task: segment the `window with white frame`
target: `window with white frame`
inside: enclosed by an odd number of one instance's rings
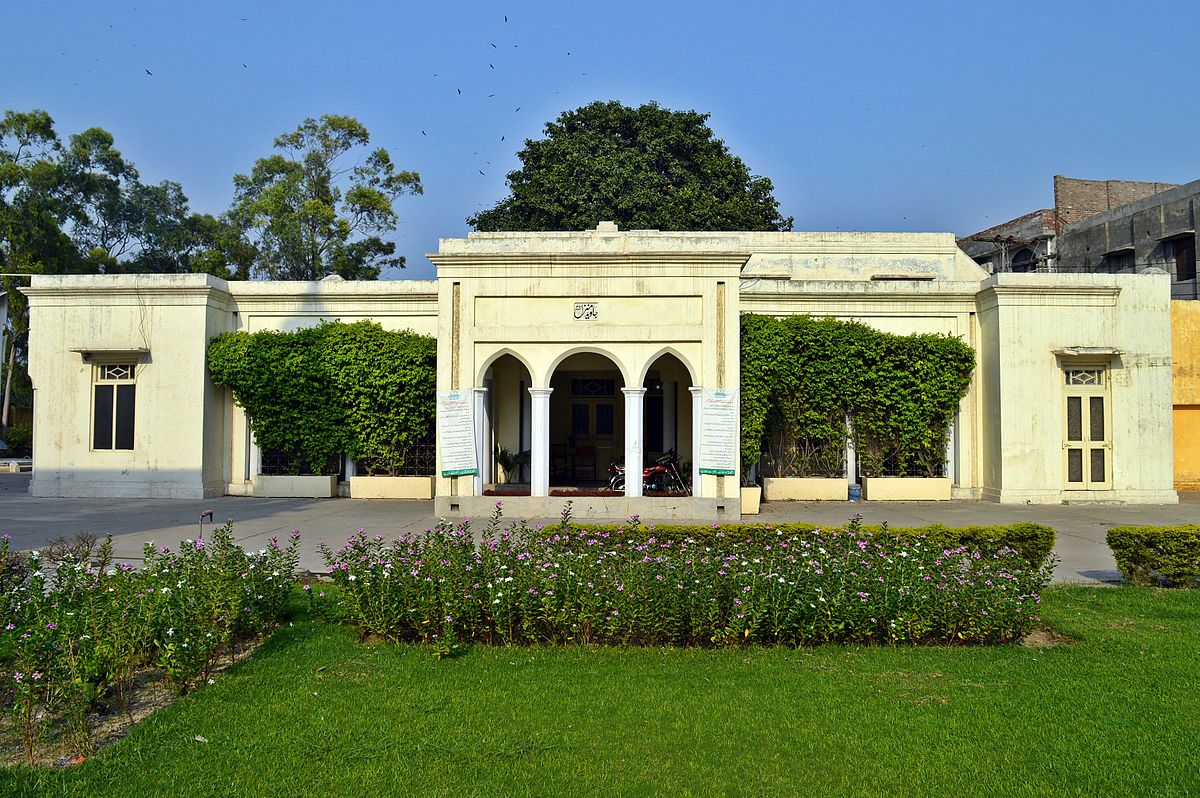
[[[94,375],[92,413],[93,424],[92,445],[93,450],[132,450],[134,446],[136,377],[136,364],[127,363],[95,364]]]

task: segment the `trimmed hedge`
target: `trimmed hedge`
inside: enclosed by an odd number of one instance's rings
[[[952,528],[941,525],[918,527],[893,527],[877,525],[863,525],[859,531],[869,534],[879,534],[908,541],[924,538],[929,543],[945,549],[964,547],[990,554],[1007,546],[1035,565],[1043,563],[1052,551],[1055,541],[1055,529],[1037,523],[1018,523],[1005,526],[976,526]],[[676,541],[689,537],[699,541],[716,541],[720,539],[733,542],[750,541],[766,536],[773,537],[810,533],[823,527],[808,522],[776,525],[756,524],[692,525],[683,524],[629,525],[573,524],[572,528],[577,531],[614,533],[620,531],[626,536],[652,537],[659,541]]]
[[[1173,527],[1130,526],[1114,527],[1107,532],[1107,541],[1123,578],[1128,584],[1188,588],[1200,587],[1200,526],[1186,525]]]

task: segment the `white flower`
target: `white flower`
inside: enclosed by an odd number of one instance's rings
[[[354,574],[350,574],[348,577],[349,582],[350,581],[356,581],[356,577]]]
[[[174,635],[174,630],[173,628],[169,628],[166,633],[169,637]]]

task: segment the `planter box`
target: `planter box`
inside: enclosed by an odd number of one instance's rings
[[[767,501],[846,501],[848,497],[848,482],[845,477],[825,478],[807,477],[803,478],[764,478],[763,499]]]
[[[951,478],[885,477],[864,477],[862,481],[862,499],[870,501],[942,501],[951,500]]]
[[[258,497],[285,498],[330,498],[337,495],[337,476],[276,476],[258,475],[254,477],[252,495]]]
[[[434,481],[432,476],[400,476],[396,477],[380,476],[355,476],[350,478],[350,497],[356,499],[433,499]]]
[[[741,487],[741,515],[759,515],[762,487]]]

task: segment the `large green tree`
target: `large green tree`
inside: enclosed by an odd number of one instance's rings
[[[404,257],[395,255],[395,244],[381,237],[394,230],[398,219],[392,203],[401,195],[422,193],[420,178],[416,172],[397,170],[387,149],[381,148],[362,154],[369,142],[369,131],[358,121],[348,116],[326,115],[318,119],[307,118],[295,131],[276,138],[274,144],[280,152],[258,160],[249,175],[234,176],[236,194],[230,217],[240,227],[248,231],[257,250],[253,273],[270,279],[315,280],[334,273],[348,279],[375,279],[384,266],[404,266]],[[351,153],[360,154],[355,166]]]
[[[0,120],[0,272],[26,274],[153,272],[172,273],[204,271],[227,277],[247,277],[254,253],[231,221],[191,213],[181,186],[168,180],[154,186],[142,183],[134,165],[116,148],[113,136],[97,126],[61,140],[49,114],[41,110],[22,112],[8,110]],[[24,368],[28,323],[26,302],[16,288],[27,283],[23,278],[0,278],[0,286],[10,301],[8,348],[0,357],[0,429],[7,427],[9,403],[31,396]]]
[[[709,116],[695,111],[672,111],[651,103],[634,108],[612,101],[594,103],[565,113],[545,126],[545,139],[527,141],[518,155],[523,166],[507,175],[511,194],[493,207],[466,219],[478,231],[568,231],[594,228],[599,221],[612,220],[625,229],[790,231],[794,219],[781,216],[770,179],[752,175],[745,163],[731,152],[706,124]]]

